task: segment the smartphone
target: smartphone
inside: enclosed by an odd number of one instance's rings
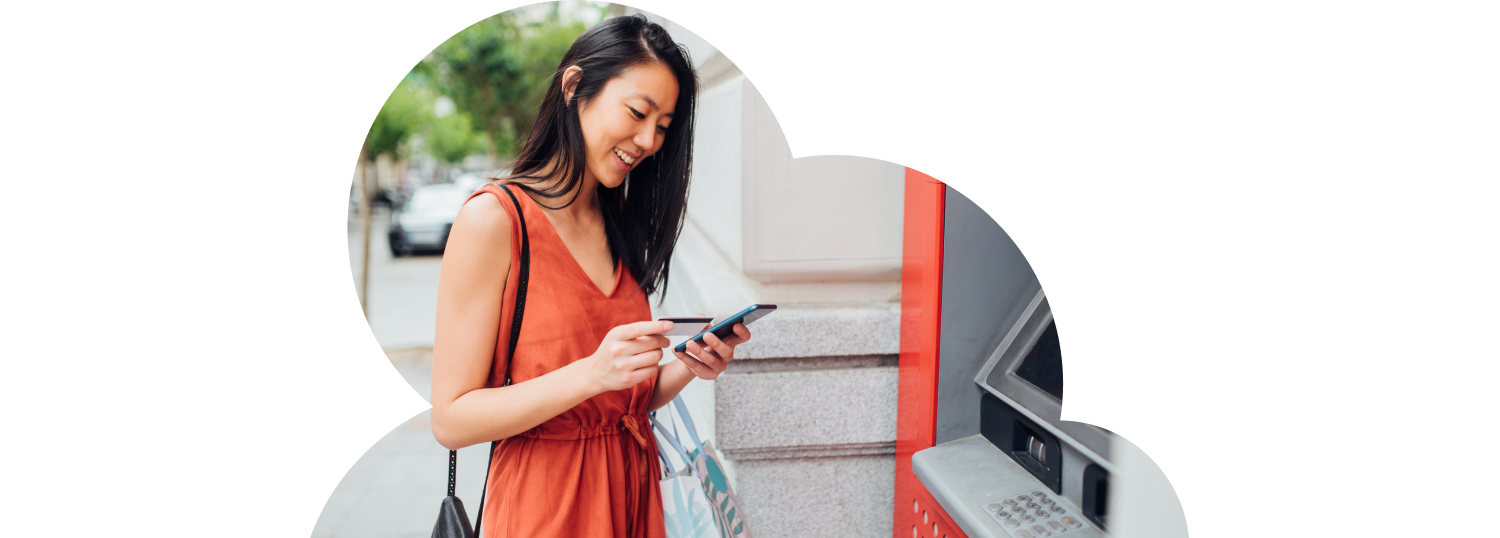
[[[774,311],[778,307],[773,304],[755,304],[699,333],[695,337],[676,346],[674,350],[678,352],[685,352],[687,342],[691,341],[703,346],[703,334],[712,333],[721,339],[733,334],[732,328],[735,324],[742,323],[747,325]]]
[[[674,329],[660,334],[664,336],[694,336],[704,331],[712,322],[713,318],[706,316],[681,316],[677,317],[663,317],[657,321],[670,321],[674,323]]]

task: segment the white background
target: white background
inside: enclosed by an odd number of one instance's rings
[[[1202,2],[934,2],[849,4],[645,1],[634,5],[674,19],[720,48],[753,80],[781,121],[796,156],[851,153],[924,170],[977,200],[1020,244],[1047,289],[1062,326],[1068,370],[1066,418],[1108,427],[1144,448],[1172,479],[1194,536],[1292,535],[1405,535],[1397,516],[1431,515],[1435,530],[1483,532],[1494,494],[1497,255],[1496,181],[1500,178],[1500,17],[1487,2],[1341,2],[1300,0],[1208,7]],[[4,261],[3,466],[0,533],[306,536],[341,475],[375,440],[426,406],[388,364],[360,315],[344,244],[350,174],[367,128],[396,81],[431,48],[464,26],[519,2],[345,3],[7,5],[1,18]]]

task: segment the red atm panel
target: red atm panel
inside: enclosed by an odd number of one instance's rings
[[[965,536],[920,483],[912,472],[911,457],[915,452],[934,446],[937,395],[941,302],[942,295],[943,227],[946,185],[908,167],[905,177],[902,281],[900,331],[897,438],[896,442],[894,538],[957,538]]]

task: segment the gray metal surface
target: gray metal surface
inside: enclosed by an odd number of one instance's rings
[[[984,506],[1020,494],[1038,490],[1048,491],[1040,482],[981,436],[975,435],[944,443],[915,453],[912,458],[913,473],[960,528],[971,538],[1000,537],[1014,536],[985,510]],[[1063,538],[1097,538],[1106,536],[1085,519],[1084,527],[1057,534]],[[1052,497],[1072,515],[1082,514],[1074,499]]]
[[[1053,425],[1060,422],[1062,401],[1014,375],[1053,318],[1044,292],[1038,291],[1018,320],[1013,325],[991,354],[976,376],[975,381],[1001,392]]]
[[[1095,453],[1105,458],[1111,458],[1110,448],[1112,433],[1102,428],[1085,423],[1066,421],[1059,421],[1056,426],[1067,435]]]
[[[1062,449],[1063,457],[1062,496],[1078,506],[1082,507],[1082,495],[1084,470],[1094,461],[1084,456],[1078,450],[1071,450],[1065,445]]]
[[[1064,449],[1080,453],[1082,457],[1099,465],[1112,474],[1116,472],[1114,464],[1102,455],[1071,436],[1056,424],[1044,421],[1034,413],[1018,404],[1005,395],[987,386],[980,385],[974,384],[997,398],[1003,403],[1017,410],[1020,415],[1031,421],[1048,433],[1057,438],[1058,442],[1062,444]],[[1065,460],[1064,465],[1064,482],[1067,483],[1067,475],[1070,471]],[[1078,429],[1070,425],[1070,429]],[[1081,473],[1082,469],[1076,471]]]
[[[1052,320],[1052,307],[1047,301],[1047,292],[1039,292],[1001,341],[974,379],[977,384],[1003,396],[1010,402],[1020,406],[1066,438],[1064,442],[1073,442],[1105,459],[1110,457],[1110,432],[1092,424],[1062,420],[1062,401],[1016,376],[1017,371],[1041,333]]]
[[[980,390],[974,383],[975,375],[1042,287],[1021,251],[987,212],[949,186],[945,192],[943,281],[937,413],[935,442],[940,444],[979,433]]]

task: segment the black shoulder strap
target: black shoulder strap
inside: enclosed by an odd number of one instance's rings
[[[527,287],[529,272],[529,237],[523,211],[515,195],[508,187],[508,183],[500,183],[500,187],[509,197],[513,202],[521,228],[522,243],[519,264],[518,285],[511,333],[508,344],[507,360],[504,377],[503,386],[511,385],[510,365],[514,362],[514,354],[521,328],[526,301]]]
[[[529,273],[529,237],[523,211],[517,199],[506,183],[495,184],[511,198],[521,227],[521,251],[519,263],[518,283],[511,334],[508,343],[505,372],[502,386],[509,386],[512,382],[510,372],[523,318]],[[475,538],[480,536],[480,526],[484,512],[486,491],[490,469],[499,440],[491,443],[485,479],[483,483],[479,508],[474,527]],[[450,463],[448,495],[454,496],[456,472],[456,451],[450,451]]]

